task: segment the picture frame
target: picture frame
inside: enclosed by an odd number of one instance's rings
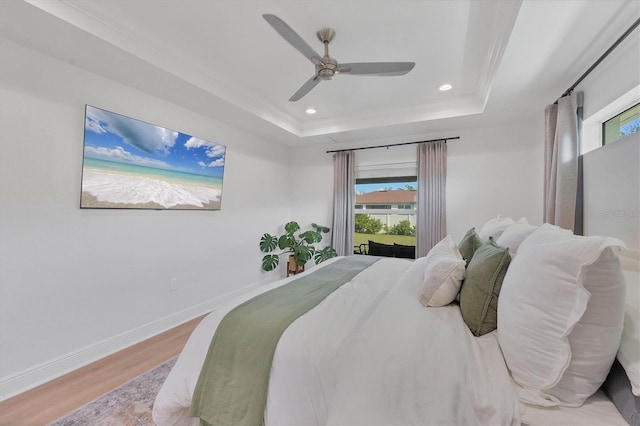
[[[80,209],[142,209],[165,210],[221,210],[226,149],[225,145],[203,139],[92,106],[85,105],[85,116]]]

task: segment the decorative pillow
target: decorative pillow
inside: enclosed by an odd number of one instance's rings
[[[499,215],[497,217],[490,220],[483,225],[478,233],[478,235],[483,242],[488,242],[491,236],[495,242],[499,238],[506,228],[514,224],[514,222],[512,218]]]
[[[393,245],[394,249],[394,253],[395,257],[400,258],[416,259],[416,247],[414,246],[402,245],[395,243]]]
[[[605,379],[619,347],[623,324],[624,286],[619,261],[611,246],[624,244],[611,238],[574,236],[571,232],[545,223],[535,231],[521,244],[504,280],[498,308],[498,339],[507,365],[515,382],[520,399],[526,403],[545,406],[561,405],[573,407],[579,406],[598,389]]]
[[[390,257],[394,257],[394,246],[389,244],[378,243],[370,240],[368,242],[368,255]]]
[[[516,253],[518,248],[524,239],[537,229],[537,226],[531,225],[527,223],[514,223],[514,224],[506,228],[495,243],[499,246],[507,248],[512,258]]]
[[[466,265],[468,265],[474,254],[477,249],[482,245],[482,241],[479,237],[475,230],[475,228],[471,228],[465,235],[459,244],[458,247],[463,259],[466,261]]]
[[[635,271],[631,271],[623,270],[626,287],[624,318],[624,323],[620,345],[617,354],[617,359],[625,370],[631,384],[633,395],[640,396],[640,308],[639,304],[640,298],[640,273]]]
[[[463,280],[465,276],[465,267],[466,263],[459,252],[453,239],[449,236],[447,236],[430,250],[426,257],[426,264],[424,280],[424,289],[421,296],[420,301],[424,306],[430,306],[435,307],[444,306],[452,302],[458,294]]]
[[[460,293],[460,308],[464,321],[475,336],[481,336],[496,329],[497,323],[498,298],[501,290],[502,283],[511,259],[507,249],[498,246],[493,243],[483,245],[476,251],[466,269],[466,275]]]

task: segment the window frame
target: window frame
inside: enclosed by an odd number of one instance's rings
[[[582,130],[582,143],[580,149],[580,154],[583,155],[595,149],[603,147],[602,126],[604,122],[627,110],[640,102],[640,85],[633,88],[598,111],[583,121]]]
[[[615,139],[607,141],[606,130],[606,124],[619,117],[633,109],[636,108],[640,109],[640,101],[631,106],[616,114],[610,118],[602,122],[601,127],[601,140],[602,146],[613,143],[627,136],[619,136]],[[619,133],[619,129],[623,126],[617,126],[616,129]]]

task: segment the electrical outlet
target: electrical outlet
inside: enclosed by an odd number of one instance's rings
[[[170,291],[176,291],[178,288],[178,282],[176,278],[174,278],[170,280]]]

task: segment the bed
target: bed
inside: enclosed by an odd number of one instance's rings
[[[620,234],[609,237],[579,237],[550,224],[530,225],[526,220],[497,216],[477,229],[471,228],[460,242],[447,236],[423,259],[379,258],[324,298],[318,305],[297,318],[279,338],[268,375],[268,390],[260,421],[268,425],[444,424],[611,425],[640,423],[639,270],[637,235],[628,232],[637,224],[637,197],[635,193],[635,216],[627,215]],[[296,276],[272,283],[236,298],[208,315],[194,331],[154,402],[153,419],[159,425],[198,425],[201,419],[189,416],[192,401],[215,331],[228,312],[248,300],[329,269],[357,256],[333,259]],[[598,206],[585,223],[593,228],[603,210]],[[592,199],[600,196],[585,193],[586,212]]]
[[[546,408],[520,402],[502,354],[497,330],[476,337],[463,319],[459,303],[455,301],[438,307],[425,307],[420,301],[423,291],[423,268],[416,262],[394,258],[382,258],[329,295],[316,307],[296,320],[282,335],[274,356],[264,417],[264,424],[518,424],[588,424],[627,424],[610,400],[600,390],[579,408],[557,407]],[[221,319],[235,306],[261,293],[293,282],[341,260],[339,257],[299,275],[246,294],[207,316],[193,333],[156,399],[153,415],[158,425],[176,425],[199,424],[199,419],[188,416],[191,400],[212,338]]]

